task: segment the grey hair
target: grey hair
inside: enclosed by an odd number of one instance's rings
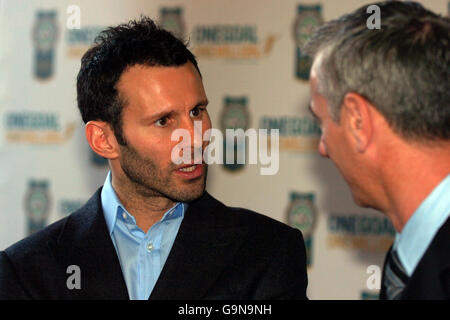
[[[318,71],[318,89],[320,94],[324,96],[329,105],[330,113],[335,121],[339,122],[340,110],[345,94],[349,92],[356,92],[371,102],[384,117],[392,128],[405,138],[416,140],[450,140],[450,90],[449,86],[450,56],[450,20],[440,16],[424,8],[420,4],[413,2],[387,1],[375,3],[381,10],[381,29],[368,29],[365,22],[369,16],[366,12],[367,5],[337,19],[327,23],[316,30],[304,49],[312,57],[322,56]]]

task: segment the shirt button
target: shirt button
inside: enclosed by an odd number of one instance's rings
[[[125,219],[126,221],[127,217],[127,213],[126,215],[125,211],[122,215],[123,219]]]
[[[147,251],[151,252],[153,250],[153,246],[152,242],[149,242],[149,244],[148,242],[146,246],[147,250]]]

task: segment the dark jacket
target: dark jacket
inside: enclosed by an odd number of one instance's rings
[[[450,217],[439,230],[426,251],[409,279],[401,296],[401,300],[420,300],[424,299],[437,300],[450,299]],[[380,292],[380,299],[386,299],[386,289],[384,285],[384,276],[382,282],[382,286]]]
[[[227,207],[205,192],[203,196],[190,204],[163,269],[149,299],[306,299],[307,282],[305,246],[300,231],[263,215],[244,209]],[[18,242],[0,253],[0,299],[129,299],[117,254],[106,226],[102,209],[99,189],[83,207],[69,216]],[[66,283],[73,272],[67,268],[72,265],[79,266],[81,289],[69,289]]]

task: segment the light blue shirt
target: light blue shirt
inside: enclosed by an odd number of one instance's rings
[[[110,235],[118,256],[130,299],[135,300],[144,300],[148,299],[154,287],[169,254],[182,221],[184,217],[184,213],[187,208],[187,204],[183,203],[178,203],[164,214],[161,220],[155,224],[145,234],[136,224],[135,218],[124,207],[118,198],[113,188],[111,181],[111,172],[109,172],[105,181],[101,194],[101,201],[105,219]]]
[[[448,218],[450,214],[450,173],[427,197],[420,205],[408,221],[401,232],[396,234],[393,249],[397,251],[400,260],[408,276],[412,275],[416,267],[419,262],[438,231]]]

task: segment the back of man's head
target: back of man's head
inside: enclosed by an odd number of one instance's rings
[[[381,29],[369,29],[366,22],[370,15],[366,10],[370,5],[366,5],[338,19],[329,22],[318,29],[307,44],[305,49],[312,57],[320,53],[322,57],[318,73],[319,91],[327,100],[334,121],[339,122],[339,112],[345,93],[356,92],[371,102],[386,119],[392,129],[404,139],[423,142],[450,140],[450,91],[449,85],[450,61],[450,20],[426,9],[420,4],[413,2],[386,1],[372,4],[380,7]]]

